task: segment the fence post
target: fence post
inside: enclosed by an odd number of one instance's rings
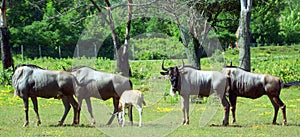
[[[132,59],[135,60],[134,45],[132,44],[131,43],[132,49]]]
[[[22,57],[21,55],[22,59],[22,63],[24,59],[24,52],[23,45],[21,45],[21,53]]]
[[[61,58],[61,47],[59,45],[59,58]]]
[[[154,48],[153,44],[151,44],[152,52],[152,61],[154,57]]]
[[[97,57],[97,45],[94,43],[93,42],[94,48],[94,53],[96,59]]]
[[[42,54],[41,47],[39,44],[39,52],[40,58],[42,58]]]
[[[40,58],[42,58],[42,61],[43,62],[44,62],[44,58],[43,60],[42,56],[42,52],[41,45],[39,45],[39,52]]]
[[[77,52],[76,50],[77,53],[77,57],[79,60],[79,45],[77,43],[76,48]]]

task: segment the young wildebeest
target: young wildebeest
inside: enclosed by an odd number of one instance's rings
[[[140,117],[139,123],[139,127],[141,127],[142,123],[142,104],[146,105],[145,101],[144,100],[142,92],[138,90],[125,90],[121,96],[119,104],[119,110],[121,114],[119,114],[119,124],[122,124],[123,127],[125,123],[125,108],[131,109],[133,105],[138,111],[139,113],[139,119]],[[133,125],[132,121],[131,120],[131,125]]]
[[[76,85],[76,78],[70,73],[62,71],[57,71],[45,70],[37,66],[33,65],[20,65],[16,67],[16,68],[14,73],[12,77],[12,83],[15,89],[15,94],[22,98],[24,103],[24,109],[26,117],[26,120],[23,126],[24,128],[29,124],[28,117],[28,98],[30,97],[34,106],[34,110],[36,114],[37,118],[37,125],[41,124],[41,123],[38,111],[38,106],[37,97],[48,98],[61,98],[65,108],[65,112],[58,125],[62,125],[71,107],[70,104],[71,104],[74,110],[74,117],[73,124],[78,124],[79,120],[78,109],[78,105],[73,96],[74,92],[74,88]]]
[[[162,63],[162,69],[166,72],[160,72],[162,76],[163,75],[168,75],[172,86],[172,89],[174,93],[178,91],[182,101],[183,121],[183,125],[189,124],[189,96],[192,95],[204,96],[206,97],[212,94],[212,93],[216,93],[217,97],[219,98],[223,106],[226,113],[225,114],[223,121],[223,125],[228,125],[229,110],[230,106],[228,101],[225,96],[226,78],[222,73],[215,71],[202,71],[198,70],[193,67],[189,66],[184,66],[184,65],[179,68],[177,66],[175,67],[164,68],[164,60]]]
[[[240,68],[232,66],[228,66],[223,68],[223,72],[228,79],[229,83],[229,99],[230,101],[233,120],[232,119],[233,124],[236,120],[235,117],[236,101],[238,96],[243,97],[254,99],[261,97],[263,95],[267,95],[269,98],[273,106],[275,111],[274,112],[273,124],[276,124],[276,121],[279,108],[281,108],[283,115],[283,125],[286,125],[287,121],[286,116],[286,107],[285,105],[279,97],[281,88],[299,84],[298,82],[290,83],[283,83],[283,82],[280,78],[273,76],[265,74],[257,74],[249,72],[246,71]]]
[[[69,69],[68,71],[72,71],[71,72],[77,79],[80,83],[87,83],[87,85],[85,86],[81,86],[81,87],[77,89],[75,94],[77,98],[79,106],[79,110],[82,104],[82,100],[85,99],[91,118],[92,124],[93,126],[95,123],[90,98],[92,97],[104,100],[104,101],[110,99],[108,98],[113,98],[114,110],[113,114],[107,124],[108,125],[110,125],[115,116],[116,113],[117,115],[119,102],[120,97],[125,90],[131,90],[132,88],[132,84],[129,78],[116,74],[112,74],[99,71],[96,70],[89,67],[81,66],[77,66]],[[130,109],[129,114],[130,121],[132,121],[132,109]]]

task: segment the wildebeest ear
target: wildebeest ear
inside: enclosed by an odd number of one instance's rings
[[[161,75],[168,75],[168,72],[160,72]]]

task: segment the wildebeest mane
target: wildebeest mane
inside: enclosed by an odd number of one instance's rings
[[[245,69],[237,66],[226,66],[223,68],[236,68],[246,71]]]
[[[199,70],[199,69],[193,66],[189,65],[184,65],[183,68],[190,68],[194,69]]]
[[[70,68],[65,70],[65,71],[70,72],[78,70],[85,67],[89,68],[96,71],[99,71],[95,69],[88,66],[74,66]]]
[[[43,68],[42,68],[36,65],[32,64],[18,64],[15,68],[15,70],[20,67],[25,66],[32,68],[39,69],[45,69]]]

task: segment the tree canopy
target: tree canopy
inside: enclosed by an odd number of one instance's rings
[[[98,13],[89,1],[76,0],[48,1],[15,0],[10,1],[7,12],[7,22],[10,33],[10,41],[14,54],[19,54],[21,45],[23,45],[27,57],[34,57],[38,56],[38,46],[40,45],[42,49],[48,51],[43,53],[44,56],[58,57],[58,47],[62,48],[62,57],[73,56],[73,52],[77,42],[83,30],[89,27],[89,23],[93,17]],[[268,1],[256,0],[253,3],[253,7],[251,25],[251,43],[256,43],[260,45],[279,44],[291,44],[300,42],[300,6],[298,0],[272,0]],[[219,10],[221,10],[216,21],[218,22],[209,22],[216,24],[211,24],[221,43],[225,47],[236,41],[235,34],[238,27],[239,11],[239,1],[224,0],[220,1],[212,1],[208,8],[203,4],[198,4],[196,8],[201,9],[209,8],[211,12],[215,13]],[[136,36],[140,34],[156,32],[165,34],[175,38],[181,40],[179,31],[175,23],[169,20],[164,20],[159,18],[141,17],[139,18],[134,18],[131,23],[131,36]],[[124,24],[116,28],[116,33],[118,33],[120,42],[123,43],[125,35],[125,21]],[[111,36],[107,36],[104,48],[99,52],[107,52],[106,48],[112,51],[112,41]],[[113,58],[113,53],[101,54],[101,55],[108,58]],[[120,1],[113,1],[111,5],[117,5]],[[214,13],[205,15],[208,17],[214,16]]]

